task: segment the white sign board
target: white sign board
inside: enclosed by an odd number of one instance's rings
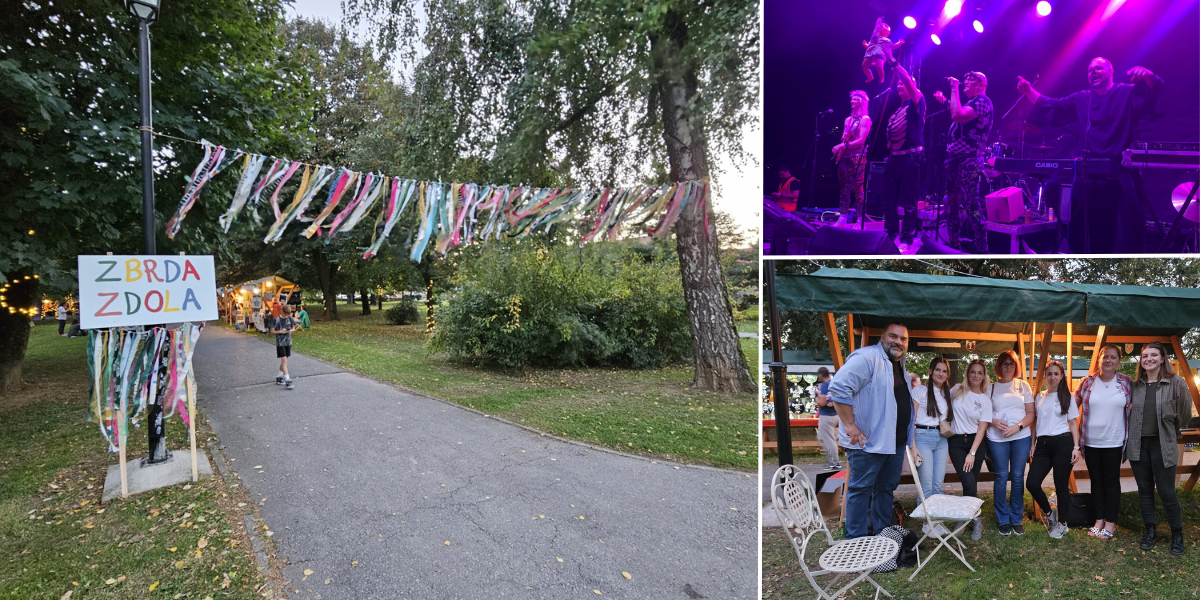
[[[177,256],[167,255],[146,256],[128,255],[78,255],[80,325],[82,329],[96,329],[113,327],[216,320],[218,316],[214,262],[212,256],[186,255]]]

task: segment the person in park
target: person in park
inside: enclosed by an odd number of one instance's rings
[[[864,347],[851,353],[830,384],[829,391],[839,418],[839,444],[846,449],[850,469],[846,505],[846,526],[848,539],[878,534],[892,522],[894,493],[900,480],[905,444],[914,440],[912,390],[903,364],[908,346],[908,329],[905,325],[893,323],[886,327],[878,344]]]
[[[978,481],[985,457],[977,455],[982,451],[986,454],[986,433],[992,421],[992,403],[989,396],[990,381],[986,373],[986,364],[980,359],[974,359],[968,364],[966,385],[961,384],[952,388],[953,404],[947,411],[947,419],[950,423],[953,434],[948,440],[949,455],[963,488],[963,496],[978,497]],[[972,541],[979,541],[982,535],[982,518],[977,518],[973,520]]]
[[[816,402],[818,407],[818,439],[826,457],[826,470],[839,470],[843,468],[839,461],[838,438],[838,427],[839,421],[836,410],[828,395],[828,390],[831,378],[829,371],[826,367],[819,367],[818,372],[818,393]]]
[[[291,354],[291,333],[297,329],[296,319],[291,316],[291,306],[283,305],[280,316],[271,318],[269,332],[276,335],[277,356],[280,360],[280,369],[276,378],[277,385],[285,385],[288,390],[294,389],[294,385],[288,370],[288,359]]]
[[[65,329],[67,324],[70,313],[66,306],[65,302],[59,304],[57,310],[58,332],[61,337],[66,337]]]
[[[940,434],[940,422],[952,420],[952,408],[950,404],[950,364],[945,358],[937,357],[930,362],[930,383],[926,385],[917,384],[913,386],[913,399],[915,415],[915,447],[917,451],[914,458],[921,458],[921,463],[918,467],[918,473],[925,497],[942,493],[948,450],[948,440]]]
[[[998,522],[999,535],[1006,536],[1011,534],[1024,535],[1023,519],[1024,477],[1025,465],[1029,459],[1032,444],[1030,426],[1034,419],[1034,398],[1031,386],[1020,378],[1021,370],[1015,352],[1009,350],[1001,353],[996,360],[994,371],[997,381],[990,386],[989,395],[992,405],[992,421],[987,433],[989,450],[995,470],[994,489],[994,507]],[[1008,489],[1011,482],[1011,495]]]
[[[1145,533],[1138,546],[1143,550],[1152,550],[1157,540],[1154,493],[1156,486],[1171,530],[1170,553],[1177,555],[1184,554],[1182,515],[1180,502],[1176,492],[1176,467],[1180,458],[1176,441],[1181,430],[1191,418],[1192,406],[1190,394],[1184,379],[1176,374],[1166,355],[1166,348],[1160,342],[1153,342],[1143,347],[1132,392],[1129,429],[1134,434],[1129,437],[1125,450],[1138,487],[1139,502]]]
[[[1081,415],[1080,444],[1092,484],[1091,499],[1092,508],[1097,518],[1093,527],[1089,528],[1088,535],[1106,541],[1114,539],[1121,490],[1120,481],[1120,467],[1129,430],[1129,419],[1132,403],[1132,379],[1117,372],[1121,357],[1121,350],[1111,343],[1101,347],[1100,371],[1083,379],[1076,393]]]
[[[311,321],[308,313],[305,306],[301,305],[300,309],[297,315],[301,329],[307,329],[311,328]]]
[[[1057,360],[1049,362],[1045,368],[1047,390],[1039,395],[1036,402],[1036,414],[1033,459],[1026,483],[1031,496],[1045,515],[1044,519],[1051,538],[1059,539],[1068,531],[1065,512],[1059,512],[1057,507],[1052,509],[1041,485],[1047,475],[1053,467],[1055,489],[1061,505],[1069,490],[1069,482],[1072,466],[1081,459],[1077,418],[1079,413],[1069,386],[1065,366]]]

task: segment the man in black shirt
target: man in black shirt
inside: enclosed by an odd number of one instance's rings
[[[1086,181],[1076,179],[1070,206],[1060,206],[1059,214],[1067,221],[1071,252],[1091,253],[1143,253],[1144,216],[1128,170],[1120,166],[1121,155],[1139,135],[1137,119],[1165,114],[1161,79],[1144,67],[1136,66],[1126,72],[1132,83],[1113,84],[1113,63],[1099,56],[1089,63],[1088,72],[1089,89],[1077,92],[1063,98],[1052,98],[1039,94],[1025,78],[1018,77],[1018,89],[1033,105],[1029,120],[1032,124],[1044,126],[1078,125],[1080,133],[1073,153],[1075,157],[1109,159],[1111,174],[1089,174]]]
[[[925,160],[924,149],[922,144],[926,110],[925,98],[910,75],[892,56],[890,50],[885,50],[892,68],[899,78],[896,90],[902,103],[900,107],[886,122],[887,145],[890,155],[885,165],[884,175],[884,196],[885,228],[890,237],[899,234],[899,248],[903,254],[913,242],[919,222],[917,211],[920,177]],[[903,208],[905,214],[902,227],[897,214],[897,207]]]

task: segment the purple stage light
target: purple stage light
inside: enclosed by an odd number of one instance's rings
[[[1046,0],[1042,0],[1038,2],[1036,9],[1037,13],[1041,16],[1047,16],[1051,13],[1052,9],[1051,3]]]
[[[905,16],[903,20],[903,24],[909,29],[913,29],[916,27],[917,23],[914,17],[910,16]]]
[[[932,42],[936,45],[941,45],[941,41],[940,37],[936,34],[931,34],[931,38]]]
[[[983,25],[980,21],[976,20],[972,23],[974,28],[978,33],[983,33],[984,29]]]
[[[944,6],[943,15],[948,18],[952,18],[956,16],[961,12],[962,6],[962,0],[947,0]]]

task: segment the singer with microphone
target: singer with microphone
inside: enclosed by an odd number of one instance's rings
[[[947,187],[949,210],[947,228],[950,247],[974,253],[988,253],[985,207],[979,186],[984,157],[984,150],[991,131],[993,108],[991,100],[986,96],[987,78],[982,72],[973,71],[965,74],[962,83],[964,90],[960,93],[960,81],[952,77],[947,78],[950,88],[949,108],[952,122],[947,137],[946,157]],[[971,238],[965,248],[961,238],[964,219],[967,233]],[[934,97],[943,104],[948,100],[939,90]],[[961,93],[965,93],[968,99],[965,104],[961,102]]]
[[[845,119],[842,139],[842,143],[835,145],[832,150],[837,165],[840,190],[840,200],[839,217],[836,226],[856,223],[862,214],[864,201],[864,182],[867,148],[866,139],[871,127],[871,120],[869,116],[869,98],[864,90],[856,90],[850,93],[851,116]],[[854,213],[850,212],[853,205]]]
[[[917,204],[921,171],[926,161],[922,144],[926,112],[925,98],[910,75],[893,56],[890,49],[884,48],[888,63],[899,78],[896,89],[902,104],[887,120],[887,142],[889,154],[884,171],[884,193],[885,228],[889,237],[899,235],[898,247],[902,253],[907,253],[913,243],[918,223]],[[902,227],[897,212],[897,208],[904,208],[904,218]]]
[[[1125,72],[1132,83],[1113,84],[1114,67],[1108,59],[1096,57],[1088,64],[1089,89],[1073,93],[1063,98],[1052,98],[1040,93],[1024,78],[1018,77],[1017,89],[1033,105],[1028,122],[1044,127],[1077,124],[1080,132],[1072,157],[1090,159],[1107,159],[1110,163],[1109,174],[1088,172],[1085,180],[1080,180],[1078,167],[1070,207],[1059,206],[1059,215],[1069,216],[1068,235],[1071,252],[1096,253],[1140,253],[1144,251],[1144,217],[1133,183],[1131,172],[1120,165],[1122,153],[1139,137],[1138,120],[1144,117],[1159,117],[1165,114],[1163,80],[1144,67],[1136,66]]]

